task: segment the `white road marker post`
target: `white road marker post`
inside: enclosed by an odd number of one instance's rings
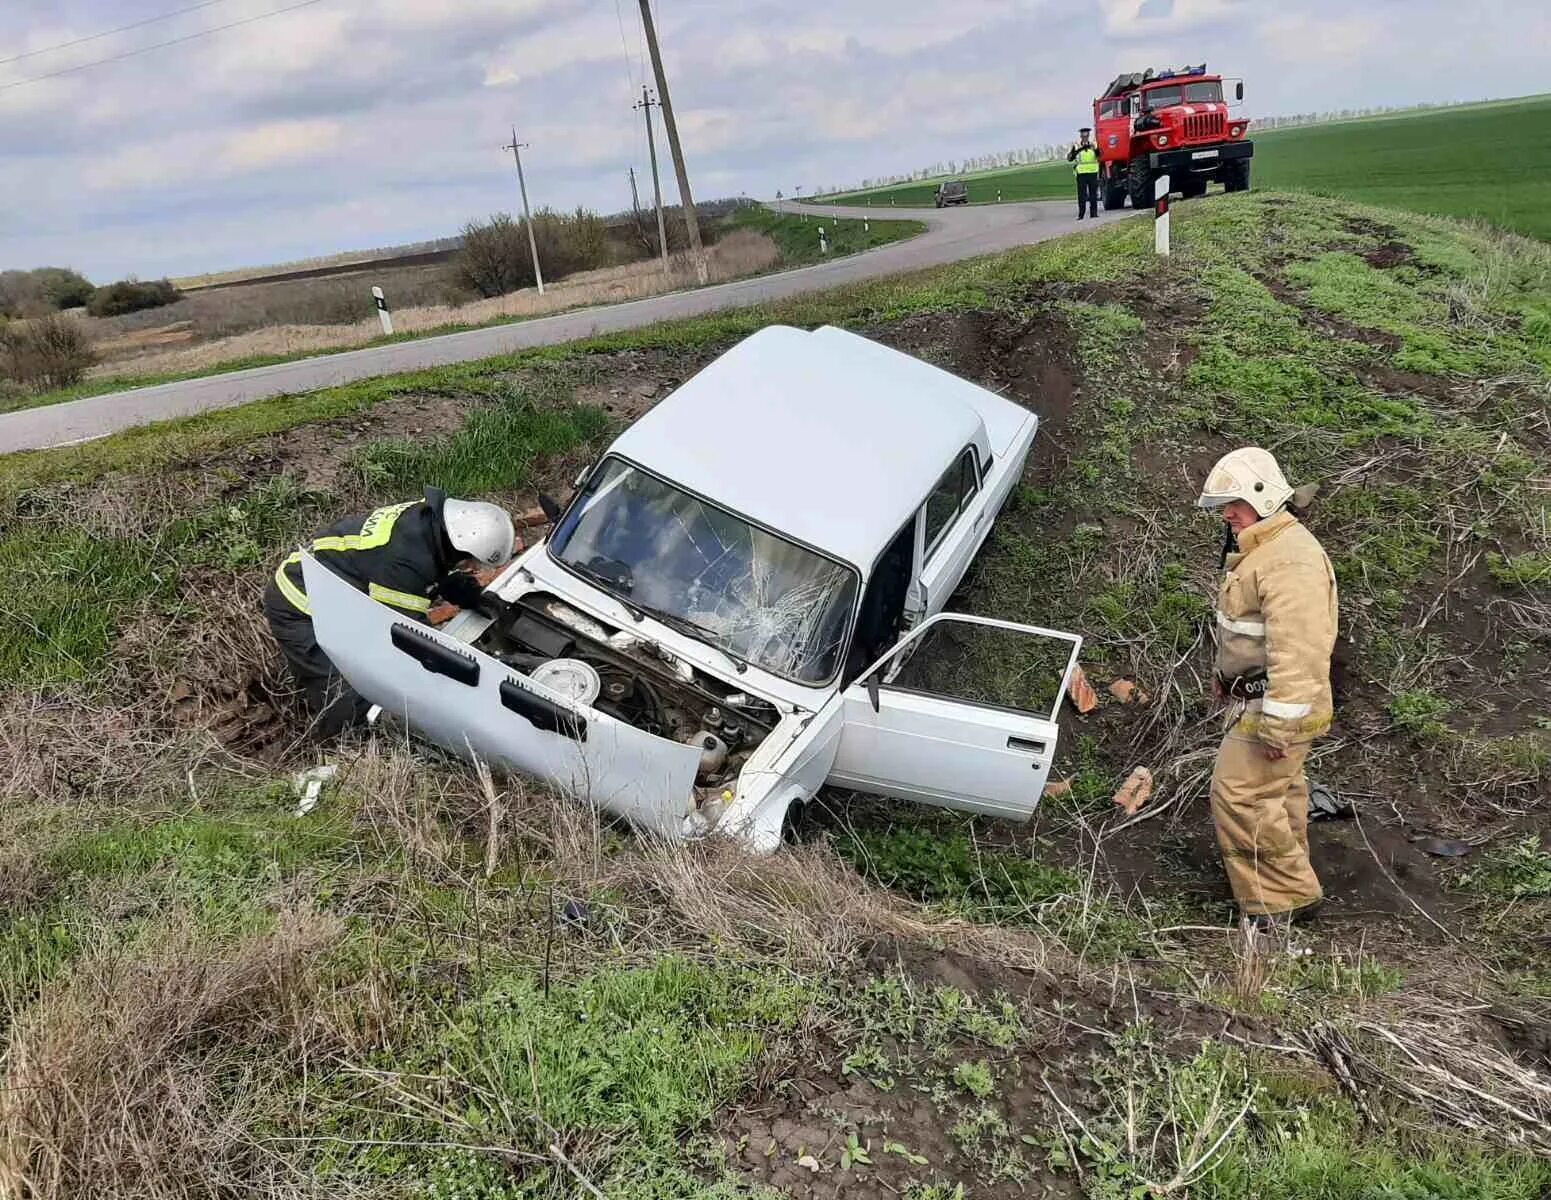
[[[829,247],[824,227],[819,225],[818,230],[819,245],[821,254],[827,255]]]
[[[381,324],[384,335],[390,336],[394,333],[390,309],[383,290],[380,286],[373,286],[371,290],[375,305]]]
[[[1170,243],[1170,228],[1169,205],[1170,179],[1168,175],[1163,175],[1156,180],[1154,185],[1155,203],[1155,253],[1164,256],[1169,256],[1171,252]]]

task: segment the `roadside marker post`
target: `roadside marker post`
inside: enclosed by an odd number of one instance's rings
[[[820,226],[818,229],[819,245],[821,254],[827,255],[829,247],[824,227]]]
[[[997,203],[1002,203],[1002,193],[1001,188],[998,188],[997,193]]]
[[[1156,179],[1154,188],[1155,198],[1155,253],[1164,256],[1169,256],[1171,252],[1170,245],[1170,228],[1169,205],[1170,180],[1167,174]]]
[[[390,336],[394,333],[390,309],[383,290],[380,286],[373,286],[371,290],[375,305],[381,324],[384,335]]]

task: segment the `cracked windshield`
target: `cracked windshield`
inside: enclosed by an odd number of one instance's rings
[[[821,685],[836,674],[855,599],[858,578],[853,570],[748,523],[618,459],[608,458],[592,475],[579,502],[572,507],[552,538],[552,553],[561,562],[627,602],[747,662],[798,682]]]

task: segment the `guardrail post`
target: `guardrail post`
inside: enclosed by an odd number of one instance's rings
[[[371,290],[375,305],[381,324],[384,335],[390,336],[394,333],[390,309],[383,290],[380,286],[373,286]]]

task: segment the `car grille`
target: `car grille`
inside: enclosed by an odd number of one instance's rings
[[[1219,138],[1225,136],[1225,117],[1223,113],[1189,114],[1184,119],[1184,136],[1188,140]]]

